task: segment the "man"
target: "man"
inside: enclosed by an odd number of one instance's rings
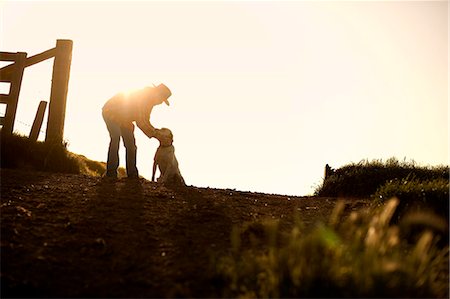
[[[106,177],[117,178],[117,169],[119,165],[119,149],[120,137],[122,137],[126,151],[126,164],[127,176],[130,178],[138,178],[139,174],[136,165],[136,153],[137,149],[134,134],[134,126],[133,122],[150,138],[154,137],[159,139],[159,130],[153,127],[150,122],[150,115],[154,106],[164,102],[169,105],[168,99],[171,95],[170,89],[163,84],[153,87],[148,87],[128,94],[124,93],[119,93],[107,101],[102,110],[103,117],[111,138],[108,153]]]

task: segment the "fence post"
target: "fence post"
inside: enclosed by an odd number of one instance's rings
[[[73,42],[70,40],[57,40],[56,47],[56,51],[53,68],[52,80],[47,127],[45,142],[62,143],[64,127],[66,104],[71,63]]]
[[[327,164],[326,163],[325,170],[325,179],[324,177],[325,181],[329,176],[333,174],[333,171],[331,167]]]
[[[32,128],[30,132],[29,139],[33,141],[37,141],[39,134],[43,121],[44,116],[47,105],[47,101],[41,101],[38,107],[37,113],[33,123]]]

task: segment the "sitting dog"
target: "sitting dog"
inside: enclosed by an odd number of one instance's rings
[[[165,185],[174,186],[186,186],[185,182],[181,174],[179,169],[178,162],[175,156],[175,149],[173,145],[173,135],[171,131],[165,127],[160,130],[160,138],[159,136],[160,145],[157,150],[154,157],[153,172],[152,177],[152,181],[155,181],[155,175],[157,167],[159,167],[160,176],[156,181]]]

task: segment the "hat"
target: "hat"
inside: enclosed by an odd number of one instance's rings
[[[164,98],[164,102],[169,106],[170,104],[168,100],[168,99],[172,94],[170,90],[167,86],[163,84],[159,84],[158,86],[155,86],[155,88],[160,96],[163,98]]]

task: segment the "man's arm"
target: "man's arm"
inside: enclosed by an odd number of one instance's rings
[[[149,107],[151,108],[142,108],[138,111],[138,115],[136,120],[136,124],[143,132],[148,138],[156,137],[158,133],[158,130],[151,125],[150,120],[150,115],[153,107]]]

